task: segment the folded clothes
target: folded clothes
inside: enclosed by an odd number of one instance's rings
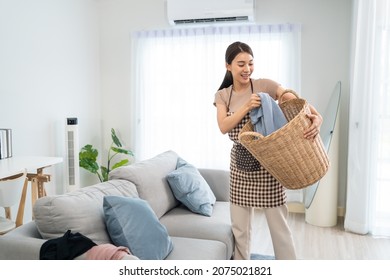
[[[100,245],[94,246],[86,252],[86,259],[89,260],[120,260],[124,258],[126,256],[131,254],[128,248],[123,246],[116,246],[112,244],[102,244]]]
[[[67,230],[67,232],[62,236],[54,239],[50,239],[43,243],[40,249],[40,260],[71,260],[81,255],[86,252],[91,248],[97,245],[90,239],[82,234],[78,232],[72,234],[71,230]]]
[[[251,121],[254,127],[254,131],[258,132],[264,136],[268,135],[282,127],[288,122],[278,104],[276,102],[269,94],[260,92],[262,93],[258,93],[261,99],[261,106],[251,111],[250,114]]]

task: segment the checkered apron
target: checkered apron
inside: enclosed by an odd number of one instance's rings
[[[269,173],[260,164],[239,142],[238,135],[243,126],[250,120],[249,112],[234,129],[229,132],[229,137],[233,142],[233,146],[231,150],[230,177],[230,201],[235,204],[242,206],[265,208],[281,206],[286,203],[286,196],[284,187]]]

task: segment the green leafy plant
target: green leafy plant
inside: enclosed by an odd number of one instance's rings
[[[111,167],[112,161],[115,156],[119,154],[123,154],[131,156],[134,156],[133,152],[129,150],[122,148],[121,142],[117,136],[115,130],[111,128],[111,134],[112,142],[108,152],[107,162],[107,166],[99,165],[97,162],[98,154],[98,150],[90,144],[88,144],[81,148],[81,150],[79,153],[79,166],[94,174],[96,174],[101,182],[108,181],[108,175],[110,171],[121,166],[129,165],[129,159],[123,159],[117,162]]]

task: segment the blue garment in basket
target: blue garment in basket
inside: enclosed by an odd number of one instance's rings
[[[270,95],[262,92],[257,94],[261,97],[261,106],[255,109],[250,112],[250,118],[252,123],[254,127],[254,131],[266,136],[277,130],[283,126],[287,123],[287,121],[281,109],[274,99]]]

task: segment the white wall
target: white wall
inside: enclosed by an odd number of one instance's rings
[[[65,126],[67,117],[75,117],[79,118],[80,143],[90,142],[100,146],[100,80],[99,57],[98,15],[95,0],[0,0],[0,127],[13,129],[13,156],[52,156],[65,157]],[[65,162],[48,171],[54,176],[47,186],[48,193],[62,193],[64,188]],[[32,209],[28,204],[27,209]]]
[[[100,39],[101,55],[101,88],[103,95],[102,104],[104,104],[102,112],[104,139],[104,148],[109,147],[111,140],[109,132],[111,128],[116,128],[120,137],[126,145],[131,148],[132,132],[132,99],[134,95],[131,91],[130,79],[131,73],[131,54],[130,37],[132,32],[145,29],[159,29],[168,27],[165,14],[165,0],[146,0],[140,1],[118,0],[99,0],[100,20],[100,27],[101,35]]]
[[[341,118],[340,153],[339,204],[342,208],[345,203],[347,135],[349,88],[349,64],[350,30],[352,0],[256,0],[256,20],[259,24],[292,22],[291,23],[302,23],[302,90],[300,94],[316,107],[320,112],[325,110],[329,98],[337,81],[342,81],[342,101],[340,114]],[[166,18],[166,0],[154,0],[134,1],[118,0],[114,1],[102,0],[99,3],[100,12],[102,89],[104,107],[102,111],[104,121],[103,131],[108,132],[111,127],[118,128],[125,143],[131,147],[132,131],[131,99],[134,94],[131,90],[129,80],[131,74],[130,39],[131,32],[144,29],[157,29],[170,28]],[[110,139],[105,137],[105,147]]]

